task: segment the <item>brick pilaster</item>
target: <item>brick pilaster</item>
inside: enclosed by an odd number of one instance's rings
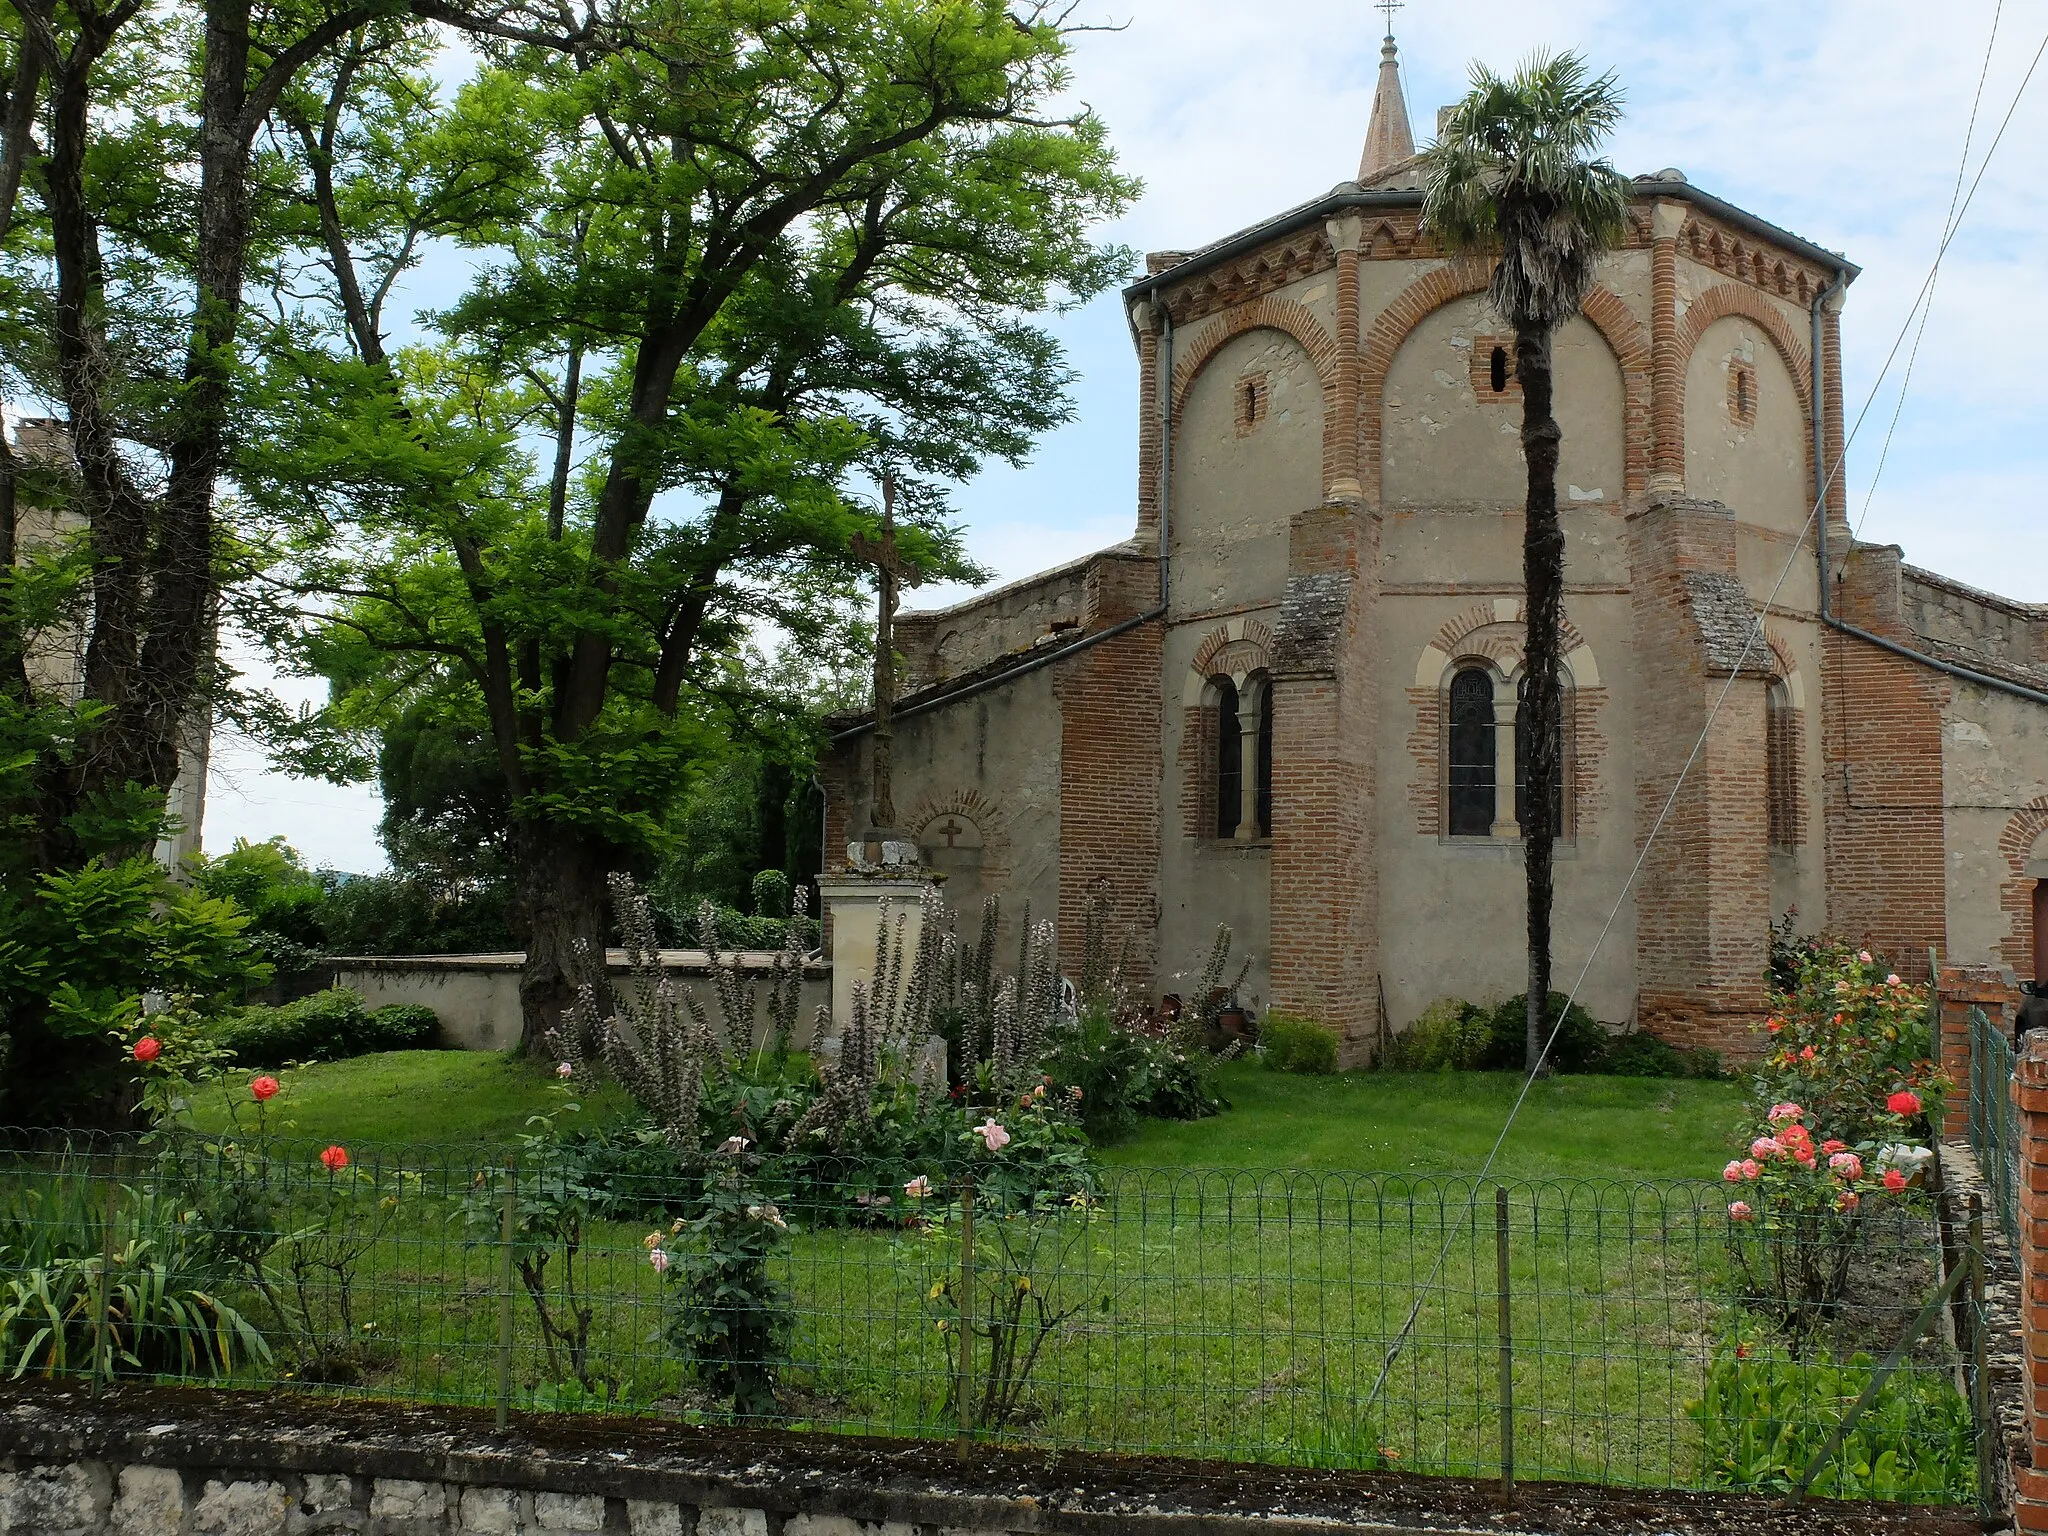
[[[1652,459],[1649,487],[1651,494],[1682,495],[1684,483],[1684,433],[1683,418],[1685,361],[1678,344],[1676,264],[1678,239],[1684,220],[1684,208],[1674,204],[1659,204],[1653,212],[1651,343]]]
[[[1851,535],[1847,520],[1847,488],[1844,458],[1844,406],[1840,320],[1840,296],[1823,307],[1823,439],[1827,470],[1833,471],[1827,494],[1827,515],[1830,525],[1830,546],[1839,553],[1847,552]]]
[[[1962,1139],[1968,1135],[1969,1102],[1967,1090],[1970,1061],[1970,1011],[1979,1008],[1994,1027],[2010,1035],[2021,997],[2010,972],[1999,966],[1941,966],[1936,984],[1939,996],[1939,1063],[1958,1086],[1945,1107],[1942,1133],[1945,1138]]]
[[[1137,529],[1139,538],[1156,542],[1159,529],[1161,479],[1162,407],[1159,373],[1159,324],[1157,308],[1149,303],[1140,303],[1132,309],[1132,322],[1137,327],[1139,356],[1138,505]]]
[[[1358,473],[1360,444],[1359,421],[1360,346],[1359,263],[1364,221],[1355,215],[1327,222],[1326,229],[1336,257],[1337,356],[1335,369],[1333,458],[1325,495],[1332,501],[1355,501],[1364,495]]]
[[[2016,1062],[2011,1091],[2017,1114],[2019,1149],[2019,1250],[2015,1257],[2023,1280],[2020,1308],[2025,1369],[2026,1463],[2014,1466],[2016,1523],[2021,1532],[2048,1533],[2048,1031],[2028,1035]]]

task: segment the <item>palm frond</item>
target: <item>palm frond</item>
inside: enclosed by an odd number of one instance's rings
[[[1595,77],[1580,55],[1536,53],[1506,79],[1475,62],[1468,94],[1451,113],[1437,142],[1425,154],[1424,226],[1452,253],[1481,253],[1498,257],[1489,292],[1495,307],[1515,326],[1551,330],[1577,313],[1591,286],[1598,258],[1623,238],[1631,183],[1607,159],[1592,157],[1620,120],[1624,95],[1612,72]]]

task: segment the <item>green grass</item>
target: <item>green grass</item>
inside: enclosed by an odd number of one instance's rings
[[[1133,1167],[1299,1168],[1356,1171],[1472,1171],[1481,1167],[1521,1086],[1519,1075],[1489,1073],[1292,1075],[1244,1062],[1224,1067],[1219,1084],[1233,1107],[1224,1115],[1197,1122],[1147,1121],[1130,1140],[1104,1151],[1106,1162]],[[1539,1081],[1530,1092],[1495,1169],[1512,1177],[1712,1178],[1724,1162],[1741,1114],[1741,1089],[1729,1082],[1570,1076]]]
[[[284,1090],[270,1105],[270,1128],[292,1138],[343,1143],[506,1144],[527,1128],[529,1117],[556,1107],[562,1101],[553,1071],[546,1063],[501,1053],[435,1050],[390,1052],[307,1066],[279,1074]],[[626,1097],[612,1084],[598,1084],[583,1098],[585,1115],[604,1119],[625,1111]],[[193,1119],[202,1130],[224,1130],[229,1120],[225,1099],[209,1095],[196,1102]],[[229,1079],[239,1096],[244,1080],[239,1074]],[[243,1124],[253,1123],[245,1110]]]

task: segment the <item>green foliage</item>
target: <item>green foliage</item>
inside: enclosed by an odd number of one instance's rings
[[[1773,1347],[1716,1352],[1703,1397],[1685,1410],[1700,1428],[1702,1465],[1715,1485],[1779,1494],[1787,1494],[1871,1380],[1875,1363],[1860,1352],[1844,1363],[1792,1359]],[[1920,1504],[1968,1502],[1976,1492],[1976,1457],[1969,1406],[1946,1373],[1909,1365],[1889,1378],[1809,1490],[1820,1498],[1906,1500]]]
[[[271,1350],[259,1330],[220,1294],[231,1274],[210,1251],[202,1232],[180,1216],[172,1204],[79,1173],[32,1184],[10,1184],[0,1198],[0,1334],[0,1372],[15,1380],[25,1375],[96,1370],[109,1375],[229,1377],[243,1363],[269,1361]],[[106,1297],[104,1336],[98,1326],[103,1267]],[[95,1357],[101,1336],[107,1351]]]
[[[1411,1072],[1448,1069],[1466,1071],[1483,1069],[1493,1054],[1492,1012],[1462,1000],[1448,997],[1434,1002],[1403,1032],[1391,1039],[1377,1064],[1384,1070]]]
[[[212,858],[200,854],[191,863],[191,878],[200,891],[230,901],[250,918],[248,936],[281,979],[309,970],[325,947],[324,907],[329,893],[318,875],[306,869],[297,852],[280,836],[258,844],[239,838],[228,852]]]
[[[1870,952],[1840,941],[1821,940],[1804,950],[1797,959],[1794,987],[1771,998],[1772,1015],[1765,1024],[1772,1045],[1754,1082],[1759,1108],[1786,1100],[1800,1104],[1817,1132],[1855,1145],[1898,1123],[1885,1101],[1901,1090],[1916,1094],[1922,1107],[1911,1119],[1917,1134],[1940,1122],[1942,1104],[1954,1084],[1933,1062],[1928,988],[1908,985]]]
[[[1499,253],[1489,290],[1496,309],[1515,326],[1549,332],[1578,313],[1600,255],[1617,245],[1625,233],[1630,182],[1606,160],[1591,158],[1620,121],[1623,96],[1612,73],[1594,78],[1582,57],[1570,52],[1553,56],[1538,52],[1512,76],[1502,78],[1477,62],[1471,68],[1472,90],[1452,110],[1424,159],[1424,223],[1451,251]]]
[[[1607,1052],[1603,1069],[1613,1075],[1652,1078],[1675,1078],[1690,1075],[1688,1056],[1654,1034],[1646,1031],[1634,1031],[1612,1039]]]
[[[1612,1036],[1581,1004],[1568,1004],[1565,994],[1552,991],[1545,1025],[1554,1032],[1545,1066],[1561,1074],[1603,1072]],[[1520,993],[1493,1010],[1490,1027],[1491,1039],[1486,1066],[1498,1070],[1514,1070],[1525,1062],[1528,996]]]
[[[402,955],[448,953],[501,953],[521,947],[510,928],[509,893],[502,884],[471,890],[441,888],[421,876],[393,873],[329,880],[329,893],[323,916],[329,953],[341,955]]]
[[[791,915],[792,888],[789,876],[779,869],[769,868],[755,873],[751,885],[754,915],[758,918],[775,920],[786,919]]]
[[[775,1381],[788,1359],[788,1346],[796,1321],[794,1300],[777,1272],[789,1229],[780,1211],[753,1183],[754,1162],[741,1142],[729,1145],[716,1156],[695,1215],[677,1222],[669,1237],[680,1251],[671,1262],[660,1233],[650,1234],[649,1251],[670,1281],[672,1302],[663,1333],[708,1390],[728,1402],[734,1420],[767,1419],[776,1415]]]
[[[279,1006],[252,1006],[232,1012],[214,1029],[217,1042],[236,1066],[278,1068],[292,1063],[332,1061],[375,1052],[421,1049],[434,1045],[440,1024],[432,1009],[421,1005],[397,1004],[368,1012],[360,995],[345,988],[331,988]]]
[[[1312,1075],[1327,1075],[1336,1072],[1339,1042],[1335,1031],[1310,1019],[1279,1010],[1272,1010],[1261,1019],[1259,1029],[1259,1046],[1265,1065],[1274,1070]]]

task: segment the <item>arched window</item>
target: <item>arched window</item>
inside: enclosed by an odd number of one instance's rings
[[[1214,823],[1215,835],[1222,839],[1234,838],[1242,813],[1243,784],[1242,741],[1237,688],[1229,677],[1213,679],[1216,700],[1214,741],[1216,752]]]
[[[1274,720],[1273,689],[1269,679],[1259,688],[1255,773],[1256,815],[1259,834],[1265,838],[1272,835],[1273,775],[1273,732]]]
[[[1518,703],[1515,731],[1515,815],[1517,824],[1526,830],[1528,823],[1529,766],[1534,740],[1532,712],[1529,706],[1528,678],[1525,674],[1518,686]],[[1560,678],[1560,717],[1556,726],[1555,770],[1549,789],[1550,829],[1553,837],[1561,838],[1566,835],[1564,784],[1564,718],[1570,707],[1569,691]]]
[[[1474,666],[1457,672],[1449,688],[1447,834],[1456,837],[1482,837],[1490,835],[1494,823],[1496,790],[1494,684],[1491,672]]]
[[[1797,719],[1788,691],[1782,682],[1772,681],[1767,692],[1766,738],[1767,810],[1770,845],[1779,848],[1792,848],[1799,842],[1798,814]]]

